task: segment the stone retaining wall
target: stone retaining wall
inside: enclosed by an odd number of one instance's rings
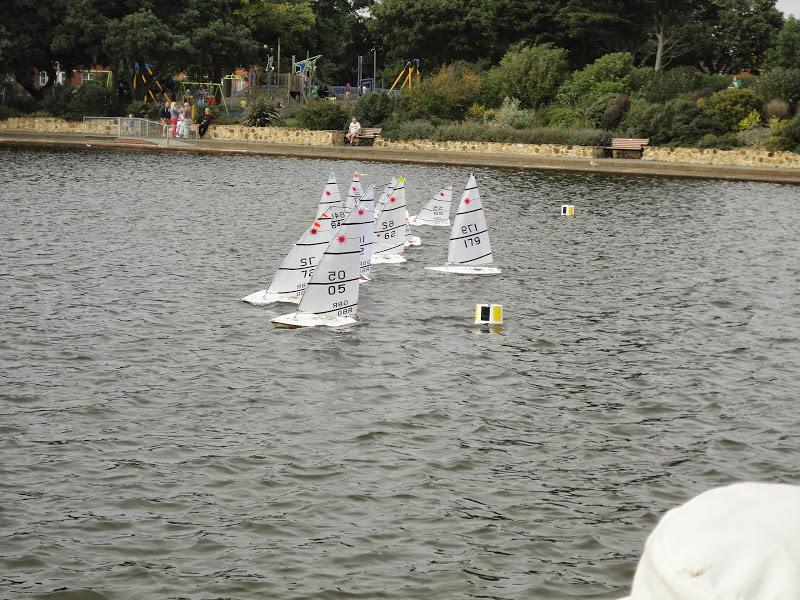
[[[442,141],[420,140],[391,141],[378,138],[375,142],[375,147],[380,147],[403,150],[418,150],[463,152],[501,153],[548,157],[575,158],[597,158],[602,157],[603,151],[600,147],[584,146],[573,146],[549,144],[531,144],[467,141]]]
[[[682,148],[652,147],[645,147],[643,159],[652,161],[743,166],[768,167],[800,168],[800,154],[751,148],[740,148],[729,150]]]
[[[288,144],[322,146],[340,145],[344,144],[344,132],[332,131],[319,131],[303,129],[276,127],[249,127],[238,125],[211,125],[206,137],[211,139],[249,141],[279,144]]]
[[[468,141],[442,141],[420,140],[390,141],[378,137],[374,146],[400,150],[425,150],[432,151],[498,153],[545,157],[576,158],[599,158],[604,154],[600,147],[545,144],[526,144]],[[752,148],[741,148],[730,150],[654,147],[645,147],[643,160],[659,162],[767,167],[800,168],[800,154],[788,152],[775,152]],[[336,131],[317,131],[301,129],[273,127],[259,128],[236,125],[212,125],[205,138],[220,140],[260,142],[274,144],[288,144],[314,146],[330,146],[343,144],[343,133]],[[56,118],[36,117],[16,117],[0,121],[0,131],[83,134],[85,123]],[[116,121],[98,119],[86,122],[86,133],[113,136],[117,131]]]

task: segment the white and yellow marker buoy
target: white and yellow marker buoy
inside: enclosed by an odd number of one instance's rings
[[[503,324],[503,309],[502,305],[496,304],[476,304],[475,309],[475,324]]]
[[[566,204],[561,206],[561,215],[564,216],[574,216],[574,205],[566,205]]]

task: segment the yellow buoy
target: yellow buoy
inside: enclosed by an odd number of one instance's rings
[[[561,206],[561,215],[566,216],[574,216],[574,205],[566,205],[566,204]]]
[[[503,324],[503,312],[502,305],[496,304],[476,304],[475,309],[475,324]]]

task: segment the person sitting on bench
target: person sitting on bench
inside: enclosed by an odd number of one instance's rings
[[[354,116],[350,124],[348,132],[345,137],[349,142],[352,146],[357,140],[360,134],[361,130],[361,125]]]
[[[198,130],[199,137],[202,139],[211,123],[212,119],[212,116],[209,108],[205,108],[204,112],[203,119],[200,124]]]

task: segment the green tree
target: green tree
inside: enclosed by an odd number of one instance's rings
[[[713,66],[713,71],[738,71],[744,69],[757,70],[764,61],[765,55],[773,40],[781,29],[783,22],[782,14],[775,8],[776,0],[714,0],[718,10],[718,21],[711,31],[711,43],[706,46],[708,54],[704,57],[707,63]]]
[[[769,65],[774,67],[797,68],[800,64],[800,21],[791,15],[785,22],[782,28],[776,35],[772,47],[767,50],[767,61]]]
[[[507,97],[517,98],[523,107],[537,107],[550,103],[556,95],[559,87],[566,77],[568,64],[566,50],[547,44],[532,46],[524,46],[509,50],[502,58],[499,65],[486,74],[487,84],[491,87],[497,101]]]
[[[591,64],[572,74],[559,89],[556,99],[559,103],[573,106],[586,107],[597,101],[602,96],[608,94],[624,94],[630,92],[631,82],[631,74],[633,70],[633,56],[629,53],[612,53],[601,57]]]
[[[308,0],[241,0],[239,8],[236,10],[236,14],[248,29],[252,31],[257,40],[264,41],[276,39],[280,36],[286,40],[303,34],[311,29],[315,22],[315,15]]]
[[[204,26],[199,27],[191,31],[190,36],[192,49],[191,62],[187,65],[190,71],[194,71],[214,81],[218,81],[225,73],[229,73],[237,67],[249,65],[255,60],[258,50],[258,45],[252,37],[246,27],[217,19]]]

